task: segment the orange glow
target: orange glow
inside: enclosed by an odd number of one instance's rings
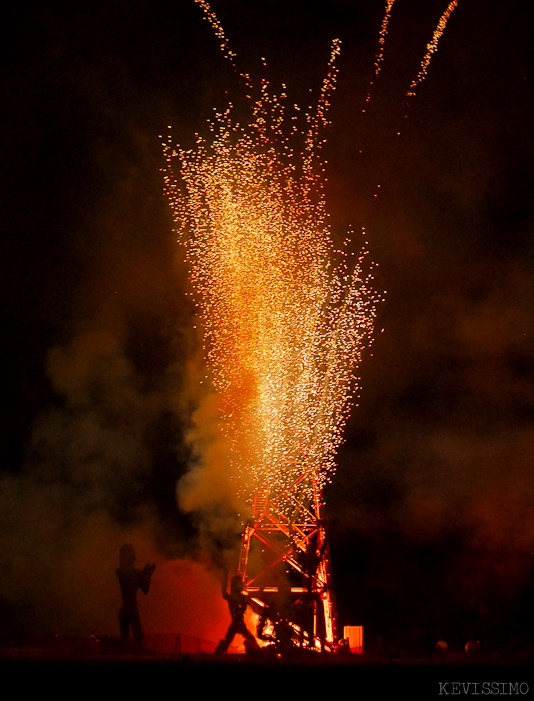
[[[148,596],[139,598],[139,606],[144,629],[147,635],[176,635],[180,633],[216,643],[225,633],[229,623],[228,606],[221,596],[220,573],[210,573],[202,564],[189,560],[173,560],[157,564]]]
[[[167,161],[165,177],[166,190],[189,265],[205,339],[206,361],[211,370],[225,432],[242,479],[239,494],[250,500],[255,489],[292,483],[295,474],[312,468],[324,485],[335,471],[335,457],[358,387],[357,369],[365,343],[370,342],[378,297],[372,288],[372,275],[363,273],[366,250],[365,239],[356,255],[352,250],[349,236],[338,249],[330,228],[324,193],[326,163],[320,158],[331,95],[335,87],[340,42],[335,40],[314,113],[302,114],[296,105],[290,111],[284,87],[279,95],[272,93],[265,78],[255,89],[247,74],[251,117],[248,124],[237,123],[231,104],[210,123],[211,138],[197,137],[196,148],[185,150],[172,144],[171,136],[162,144]],[[220,40],[223,53],[233,63],[234,58],[219,23],[205,0],[197,0]]]

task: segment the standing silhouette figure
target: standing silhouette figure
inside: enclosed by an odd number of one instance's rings
[[[118,616],[122,641],[128,640],[130,630],[131,628],[136,645],[142,647],[144,635],[141,626],[140,617],[137,605],[137,590],[140,589],[145,595],[149,591],[152,575],[155,569],[155,564],[148,564],[141,570],[135,568],[135,551],[132,545],[126,544],[120,548],[119,567],[116,571],[119,582],[122,599],[122,605]]]

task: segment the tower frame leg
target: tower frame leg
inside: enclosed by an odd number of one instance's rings
[[[238,572],[243,580],[243,590],[256,607],[262,622],[269,620],[274,627],[283,624],[294,632],[293,641],[294,646],[324,651],[335,651],[338,642],[336,606],[333,588],[331,559],[323,515],[324,504],[317,470],[301,471],[283,487],[259,488],[254,495],[251,520],[245,525],[242,535]]]

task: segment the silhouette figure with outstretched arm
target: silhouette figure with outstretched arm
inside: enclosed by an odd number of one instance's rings
[[[132,545],[126,544],[120,548],[120,564],[116,572],[119,582],[122,598],[122,606],[119,613],[119,619],[121,638],[125,642],[128,638],[131,627],[134,639],[138,646],[143,646],[143,635],[137,603],[137,590],[140,589],[145,595],[149,591],[152,575],[155,569],[155,564],[147,564],[142,570],[134,568],[136,558],[134,549]]]
[[[242,578],[238,575],[232,577],[230,585],[230,593],[227,592],[227,574],[226,571],[223,578],[222,591],[222,597],[227,600],[231,617],[231,622],[224,639],[219,642],[215,651],[217,653],[226,653],[235,636],[240,634],[245,640],[245,646],[247,650],[259,648],[256,640],[245,624],[244,615],[249,602],[247,595],[242,592],[243,584]]]

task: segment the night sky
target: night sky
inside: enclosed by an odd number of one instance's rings
[[[397,0],[393,9],[380,77],[366,105],[385,2],[328,2],[212,0],[241,68],[259,78],[263,56],[273,91],[284,82],[291,100],[304,106],[319,90],[334,37],[343,40],[325,156],[328,160],[327,202],[336,236],[365,228],[378,289],[388,292],[380,307],[374,343],[361,366],[362,397],[349,422],[337,472],[326,497],[340,623],[366,625],[372,641],[399,631],[407,637],[422,629],[460,641],[473,634],[523,642],[534,617],[534,221],[532,208],[534,184],[532,4],[460,0],[414,99],[405,98],[446,0]],[[186,512],[176,500],[176,484],[196,463],[186,439],[195,405],[187,384],[195,347],[186,273],[163,188],[160,136],[171,124],[175,140],[188,147],[216,109],[242,97],[242,88],[194,0],[109,0],[105,2],[19,2],[2,21],[0,48],[1,237],[2,391],[0,506],[0,608],[6,627],[85,634],[115,627],[113,590],[103,614],[89,613],[118,564],[118,546],[128,537],[137,543],[141,558],[209,563],[238,543],[228,492],[208,499],[202,512]]]

